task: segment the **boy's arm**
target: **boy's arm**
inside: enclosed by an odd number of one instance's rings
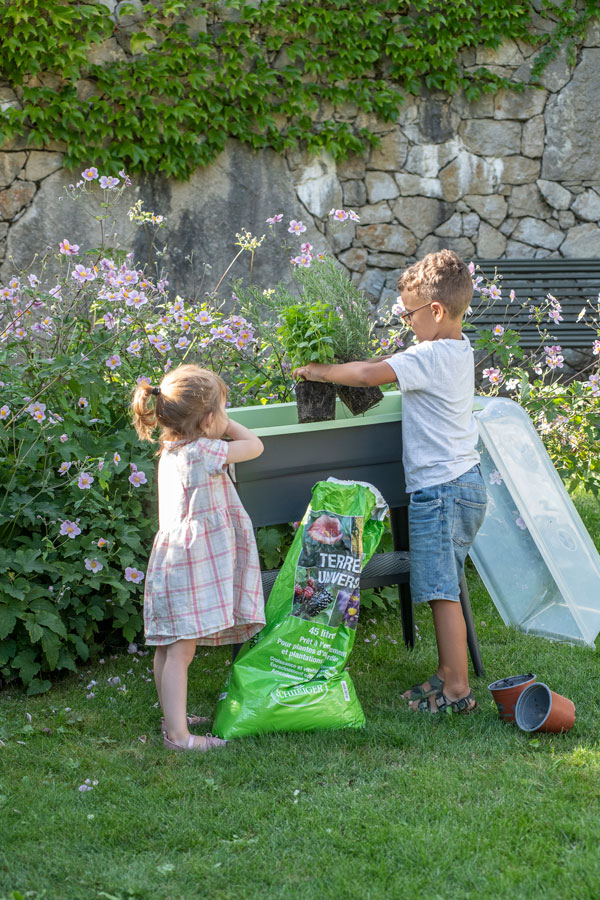
[[[311,363],[293,370],[294,377],[316,382],[341,384],[349,386],[362,387],[385,385],[396,381],[396,376],[392,367],[385,361],[386,357],[372,359],[365,361],[336,364]]]

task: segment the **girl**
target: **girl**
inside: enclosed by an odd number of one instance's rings
[[[134,425],[141,440],[152,440],[153,429],[160,427],[158,480],[159,498],[159,526],[148,565],[144,605],[145,643],[156,646],[154,669],[158,697],[163,713],[164,746],[170,749],[206,750],[227,744],[216,737],[190,735],[187,725],[200,723],[202,719],[186,715],[187,671],[197,644],[215,646],[246,641],[266,624],[258,555],[251,523],[223,466],[252,459],[264,452],[262,442],[247,428],[229,419],[226,412],[227,387],[219,376],[195,365],[184,365],[166,374],[158,388],[141,381],[135,390],[132,403]]]

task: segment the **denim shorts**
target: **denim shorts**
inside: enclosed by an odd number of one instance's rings
[[[412,598],[415,603],[426,602],[436,599],[459,600],[459,582],[463,573],[465,558],[485,516],[487,500],[487,494],[480,467],[476,465],[452,481],[418,490],[411,494],[409,508],[410,557],[410,583]]]

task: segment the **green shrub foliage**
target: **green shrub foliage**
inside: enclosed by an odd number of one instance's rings
[[[144,571],[156,528],[156,445],[140,443],[131,425],[129,403],[136,381],[143,377],[156,385],[169,367],[195,360],[222,374],[231,384],[231,403],[255,402],[256,393],[267,393],[265,400],[289,393],[281,367],[269,375],[263,353],[243,317],[228,314],[215,293],[190,302],[168,295],[168,282],[157,273],[140,268],[126,251],[113,245],[112,205],[128,187],[130,180],[104,177],[91,166],[64,200],[85,204],[101,225],[104,245],[85,251],[66,239],[37,261],[39,276],[22,272],[0,287],[0,671],[4,679],[19,677],[33,694],[50,687],[49,674],[71,668],[109,643],[133,641],[141,632]],[[163,219],[143,210],[139,200],[129,215],[148,231],[152,243]],[[255,244],[247,232],[238,236],[240,252],[253,253]]]
[[[464,91],[469,100],[500,87],[523,88],[483,67],[464,69],[460,52],[477,47],[496,48],[507,39],[519,39],[540,48],[533,72],[534,80],[563,45],[572,60],[592,17],[598,16],[598,0],[587,0],[583,9],[575,0],[507,3],[502,0],[456,0],[452,3],[417,0],[409,4],[391,0],[324,0],[315,4],[297,0],[165,0],[119,3],[113,14],[108,3],[61,0],[13,0],[0,6],[0,31],[3,36],[0,79],[14,87],[15,99],[0,116],[0,141],[25,135],[35,147],[64,141],[68,168],[93,159],[97,164],[187,178],[194,169],[212,161],[232,137],[258,148],[270,147],[280,152],[299,144],[311,151],[327,150],[335,157],[362,152],[378,139],[369,126],[369,114],[389,122],[397,118],[404,96],[421,90]],[[363,124],[350,125],[355,111],[363,111]],[[95,60],[100,45],[109,51]]]

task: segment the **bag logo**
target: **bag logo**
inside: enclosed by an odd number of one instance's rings
[[[300,684],[295,686],[283,688],[276,688],[271,693],[271,698],[277,703],[281,705],[293,707],[305,707],[314,705],[322,700],[328,692],[328,685],[323,683],[321,684]]]

